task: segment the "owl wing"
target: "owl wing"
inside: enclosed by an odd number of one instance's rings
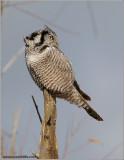
[[[61,93],[65,93],[69,91],[72,86],[74,82],[74,76],[71,65],[70,61],[67,58],[58,48],[52,47],[47,47],[44,52],[43,54],[42,52],[42,56],[40,59],[37,63],[37,67],[33,67],[34,71],[38,78],[40,83],[47,89],[53,92]]]
[[[79,85],[75,79],[73,86],[74,85],[77,90],[85,100],[91,101],[91,99],[85,92],[81,90]]]

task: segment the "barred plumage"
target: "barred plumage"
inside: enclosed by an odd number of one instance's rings
[[[30,74],[35,82],[41,90],[46,89],[52,94],[59,98],[65,99],[71,103],[73,103],[80,107],[85,109],[89,115],[98,120],[101,121],[103,120],[89,105],[86,101],[87,100],[91,100],[89,96],[81,90],[75,78],[70,61],[66,57],[63,52],[58,49],[58,42],[56,34],[49,27],[45,26],[44,30],[40,30],[35,32],[24,38],[26,45],[25,57],[27,66]]]

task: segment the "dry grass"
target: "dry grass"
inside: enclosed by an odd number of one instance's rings
[[[101,159],[105,160],[106,159],[116,151],[122,144],[122,142],[117,145],[109,152]]]
[[[72,31],[67,29],[63,27],[53,23],[45,19],[38,15],[34,14],[34,13],[21,8],[16,6],[14,6],[15,9],[23,13],[24,14],[26,14],[35,18],[36,19],[40,20],[40,21],[45,23],[46,24],[50,25],[57,28],[62,31],[73,35],[79,35],[77,36],[81,35],[81,33],[77,31]]]
[[[3,136],[1,134],[1,156],[2,158],[4,154],[3,149]]]
[[[16,107],[14,110],[13,121],[12,134],[11,139],[10,150],[10,154],[8,155],[12,156],[15,155],[15,146],[16,136],[18,124],[19,118],[19,111]]]
[[[6,131],[5,129],[1,128],[2,135],[6,135],[7,137],[11,138],[12,134]]]
[[[31,124],[31,123],[33,116],[33,111],[31,111],[28,118],[27,125],[26,125],[24,134],[21,139],[20,144],[19,152],[17,153],[20,155],[22,155],[26,141],[29,131]]]
[[[16,108],[14,110],[13,119],[12,132],[11,134],[6,131],[5,129],[1,128],[2,133],[1,138],[1,156],[3,157],[7,155],[12,156],[16,155],[17,151],[15,151],[15,147],[16,141],[18,124],[20,115],[20,109]],[[29,115],[29,116],[25,130],[24,135],[22,136],[20,145],[17,146],[20,146],[19,151],[18,149],[19,154],[17,155],[22,155],[22,154],[26,140],[28,136],[29,129],[31,124],[31,122],[33,115],[33,111],[31,111]],[[5,136],[9,138],[10,138],[10,147],[9,144],[5,142]],[[9,154],[8,151],[8,146],[9,148]]]
[[[93,138],[89,138],[88,140],[89,142],[93,142],[99,144],[103,144],[100,140]]]
[[[94,11],[92,6],[92,2],[88,1],[86,1],[86,3],[89,13],[91,21],[92,29],[93,29],[94,37],[97,38],[98,34],[98,30],[95,16]]]
[[[20,48],[17,52],[17,53],[14,54],[14,55],[10,60],[3,68],[1,73],[3,74],[1,75],[5,74],[12,65],[17,59],[24,51],[25,47],[24,46]]]
[[[66,136],[67,134],[66,138],[66,142],[63,155],[62,158],[65,158],[67,154],[71,153],[71,151],[68,151],[70,145],[74,137],[79,130],[82,126],[82,123],[86,121],[83,119],[79,121],[74,129],[72,128],[73,124],[70,125],[69,124],[67,128],[67,132]],[[71,134],[69,138],[68,139],[69,131],[69,126],[71,126]],[[71,118],[73,119],[73,117]],[[73,120],[71,121],[73,122]]]

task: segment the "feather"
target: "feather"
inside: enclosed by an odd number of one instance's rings
[[[81,95],[85,100],[91,101],[91,98],[85,93],[81,90],[79,85],[78,84],[76,80],[75,80],[73,85],[75,86],[75,87]]]

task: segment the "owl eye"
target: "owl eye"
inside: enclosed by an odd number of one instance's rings
[[[54,37],[51,35],[49,35],[49,39],[54,40]]]

